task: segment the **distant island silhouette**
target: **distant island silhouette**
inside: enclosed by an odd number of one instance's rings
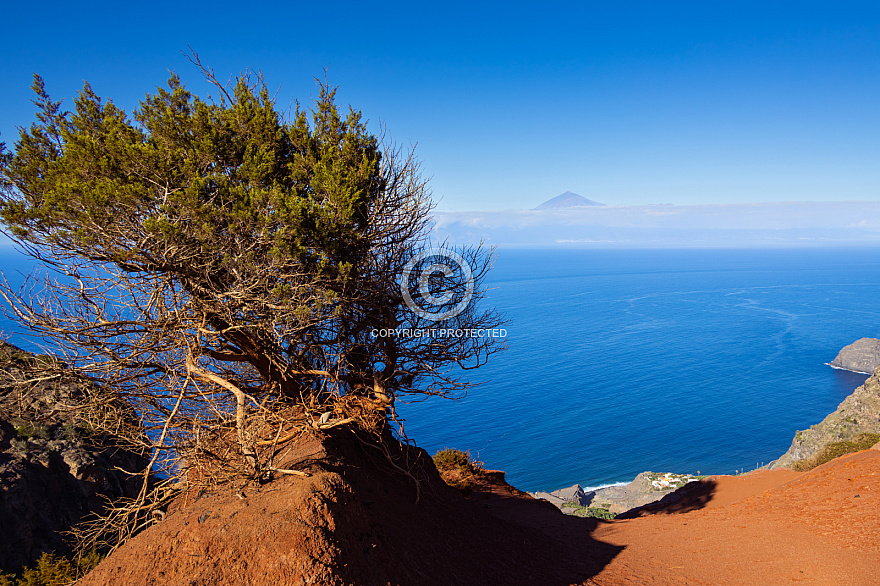
[[[548,200],[536,207],[535,210],[552,209],[585,206],[604,206],[605,204],[590,200],[570,191],[564,193]]]

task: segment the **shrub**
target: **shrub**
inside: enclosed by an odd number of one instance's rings
[[[49,428],[47,426],[36,423],[21,422],[14,427],[15,430],[19,439],[25,440],[33,438],[46,440],[50,438]]]
[[[19,439],[25,440],[31,438],[34,434],[34,429],[29,425],[24,423],[15,426],[15,430]]]
[[[562,505],[563,512],[570,515],[587,518],[596,518],[606,520],[614,519],[617,515],[606,508],[602,507],[585,507],[574,502],[567,502]]]
[[[868,433],[862,433],[854,438],[852,441],[845,441],[829,443],[819,452],[811,457],[796,462],[790,467],[796,471],[808,471],[843,455],[871,448],[880,441],[880,434]]]
[[[455,449],[445,449],[437,452],[433,457],[435,465],[439,470],[447,470],[456,469],[467,470],[473,472],[474,468],[474,464],[471,459],[470,453]]]
[[[470,453],[454,449],[445,449],[437,452],[432,458],[445,483],[466,495],[470,494],[475,488],[474,480],[483,474],[482,463],[471,458]]]
[[[24,568],[21,573],[21,577],[16,578],[14,574],[0,574],[0,586],[62,586],[73,582],[84,576],[101,562],[102,556],[94,550],[77,560],[73,560],[45,552],[37,561],[36,568]]]
[[[72,423],[66,423],[60,428],[59,435],[59,439],[66,440],[72,442],[78,440],[78,435],[76,426]]]

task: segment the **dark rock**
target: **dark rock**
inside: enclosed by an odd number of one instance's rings
[[[862,338],[851,344],[844,347],[833,361],[829,364],[836,368],[867,374],[871,374],[880,364],[880,339],[872,338]]]
[[[41,380],[41,368],[37,359],[13,346],[0,342],[0,529],[0,568],[15,570],[33,563],[44,552],[69,554],[70,550],[61,533],[93,513],[101,512],[106,505],[106,498],[133,497],[140,491],[142,477],[126,474],[117,468],[132,472],[143,472],[148,462],[144,456],[121,448],[118,438],[94,434],[81,427],[76,415],[76,407],[86,401],[85,384],[63,374]]]
[[[578,483],[570,487],[557,490],[549,493],[545,492],[538,492],[534,493],[534,497],[546,500],[559,507],[566,503],[575,503],[584,507],[588,501],[586,495]]]

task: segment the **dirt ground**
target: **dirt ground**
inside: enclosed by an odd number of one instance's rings
[[[487,493],[485,498],[466,498],[444,483],[425,452],[414,448],[398,455],[397,463],[414,471],[421,465],[419,501],[412,481],[391,467],[378,452],[353,440],[344,428],[322,439],[305,441],[275,463],[278,467],[305,469],[310,477],[282,476],[264,484],[237,488],[225,487],[180,497],[162,521],[132,539],[104,561],[79,583],[83,586],[114,585],[138,586],[279,585],[468,585],[493,584],[562,586],[583,581],[620,549],[591,540],[588,530],[597,526],[591,520],[564,518],[553,505],[525,496],[504,484],[498,485],[520,508],[565,524],[573,521],[581,527],[579,545],[589,544],[590,554],[584,557],[557,538],[490,514],[488,499],[498,498]]]
[[[588,560],[589,578],[576,583],[595,586],[688,584],[757,585],[806,584],[845,586],[880,585],[880,447],[845,456],[804,474],[785,469],[757,471],[740,476],[717,476],[679,490],[680,500],[674,504],[649,506],[629,514],[629,518],[594,522],[594,527],[588,527],[589,520],[571,519],[531,505],[511,489],[495,486],[471,498],[483,499],[494,516],[543,532],[549,539],[563,542],[559,554]],[[596,549],[599,545],[615,547],[614,556],[606,560]]]
[[[759,471],[739,477],[717,477],[712,484],[710,498],[690,511],[660,510],[635,518],[600,525],[592,535],[594,539],[622,547],[621,552],[588,583],[605,585],[620,584],[809,584],[866,586],[880,584],[880,450],[869,450],[842,457],[807,473],[798,473],[787,470]]]
[[[310,478],[289,476],[241,490],[222,489],[181,499],[162,522],[147,530],[117,551],[81,582],[84,586],[109,585],[308,584],[359,585],[529,585],[533,586],[691,584],[771,585],[782,584],[874,585],[880,583],[880,449],[847,455],[804,474],[785,470],[759,471],[736,477],[716,477],[684,487],[676,504],[645,507],[626,518],[608,522],[562,515],[554,506],[521,493],[503,482],[503,473],[487,473],[476,491],[466,498],[444,485],[434,469],[424,477],[418,505],[412,484],[341,434],[299,446],[288,457],[288,463],[310,458]],[[408,453],[408,461],[428,456],[419,450]]]

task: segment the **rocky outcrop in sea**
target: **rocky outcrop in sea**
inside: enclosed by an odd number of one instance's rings
[[[873,373],[880,364],[880,339],[872,338],[862,338],[851,344],[846,346],[839,352],[837,356],[829,365],[841,369],[868,374]]]
[[[147,461],[143,456],[121,448],[115,438],[94,433],[76,414],[86,397],[84,383],[62,373],[47,374],[40,366],[40,358],[0,341],[0,529],[0,569],[16,570],[32,563],[44,552],[69,553],[69,547],[61,534],[92,513],[102,511],[106,505],[105,498],[135,497],[140,489],[142,477],[123,473],[145,470]]]

